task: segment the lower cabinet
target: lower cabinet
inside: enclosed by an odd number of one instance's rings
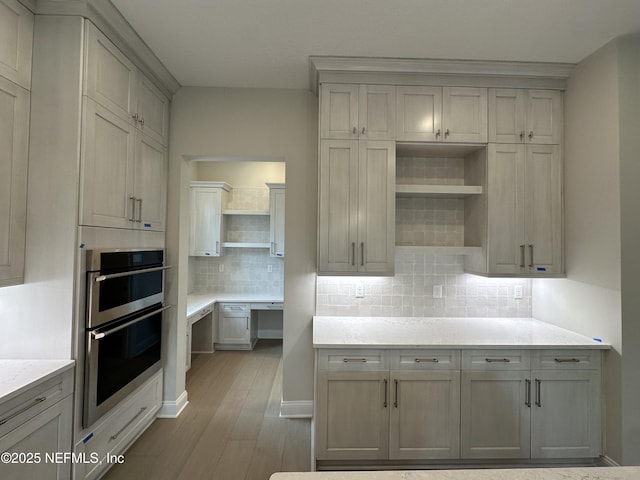
[[[244,349],[249,350],[253,348],[257,340],[257,317],[252,314],[250,304],[224,303],[218,304],[218,338],[215,344],[215,349],[225,350],[234,349]]]
[[[595,458],[601,454],[601,353],[597,350],[397,350],[320,349],[317,353],[317,377],[315,407],[316,460],[329,462],[352,461],[361,464],[371,461],[391,464],[406,460],[416,461],[494,459]]]

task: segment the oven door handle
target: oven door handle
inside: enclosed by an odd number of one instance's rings
[[[144,269],[128,271],[119,273],[103,275],[96,276],[94,279],[95,282],[101,282],[106,280],[139,274],[165,270],[172,268],[171,266],[162,266],[160,267],[156,267]]]
[[[171,306],[166,306],[137,318],[126,323],[113,328],[106,331],[99,331],[97,330],[91,331],[91,335],[93,336],[94,340],[99,340],[118,331],[126,328],[140,321],[150,317],[171,308]]]

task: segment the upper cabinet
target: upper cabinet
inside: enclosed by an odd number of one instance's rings
[[[498,143],[560,144],[562,132],[562,95],[560,91],[548,90],[504,89],[489,89],[489,142]]]
[[[86,36],[84,94],[91,98],[157,141],[166,146],[168,141],[169,101],[155,85],[103,34],[91,23],[87,21]]]
[[[31,76],[34,15],[17,0],[0,0],[0,75],[30,91],[31,85]]]
[[[398,86],[396,90],[397,112],[397,133],[396,137],[398,141],[449,142],[464,143],[487,143],[487,88],[459,87]]]
[[[321,88],[321,139],[352,139],[391,140],[395,139],[395,86],[375,85],[323,84]]]
[[[270,191],[270,257],[284,257],[285,247],[285,185],[281,183],[277,184],[273,183],[268,184]]]
[[[190,214],[190,239],[189,256],[220,256],[221,254],[223,232],[222,211],[227,202],[227,194],[231,188],[228,184],[221,182],[201,182],[195,181],[190,184],[191,199]]]

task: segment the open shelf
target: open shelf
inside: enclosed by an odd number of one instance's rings
[[[266,216],[270,215],[270,211],[264,211],[242,210],[231,210],[227,209],[222,211],[223,216],[224,215],[247,215]]]
[[[396,197],[422,197],[445,198],[463,198],[472,195],[477,195],[482,194],[482,186],[452,185],[426,185],[400,184],[396,186]]]
[[[396,245],[395,250],[396,253],[410,253],[431,254],[454,255],[470,255],[481,252],[481,247],[467,246],[406,246]]]
[[[221,246],[228,248],[264,248],[268,249],[271,247],[270,243],[256,242],[223,242]]]

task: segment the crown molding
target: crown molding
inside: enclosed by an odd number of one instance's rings
[[[472,60],[432,59],[357,57],[323,56],[309,56],[310,90],[317,92],[319,83],[330,77],[334,81],[342,76],[353,79],[360,77],[366,82],[367,77],[382,76],[393,83],[405,84],[404,79],[415,83],[417,78],[454,77],[470,78],[475,77],[484,77],[486,85],[495,80],[497,86],[504,86],[504,78],[509,78],[518,83],[522,80],[532,80],[538,84],[544,84],[547,79],[551,85],[564,85],[575,64],[559,63],[519,62]]]
[[[127,21],[109,0],[22,0],[27,2],[31,5],[35,5],[35,9],[31,8],[36,15],[60,15],[81,16],[91,21],[144,73],[153,80],[157,87],[170,98],[179,90],[180,85],[175,78],[166,68]]]

